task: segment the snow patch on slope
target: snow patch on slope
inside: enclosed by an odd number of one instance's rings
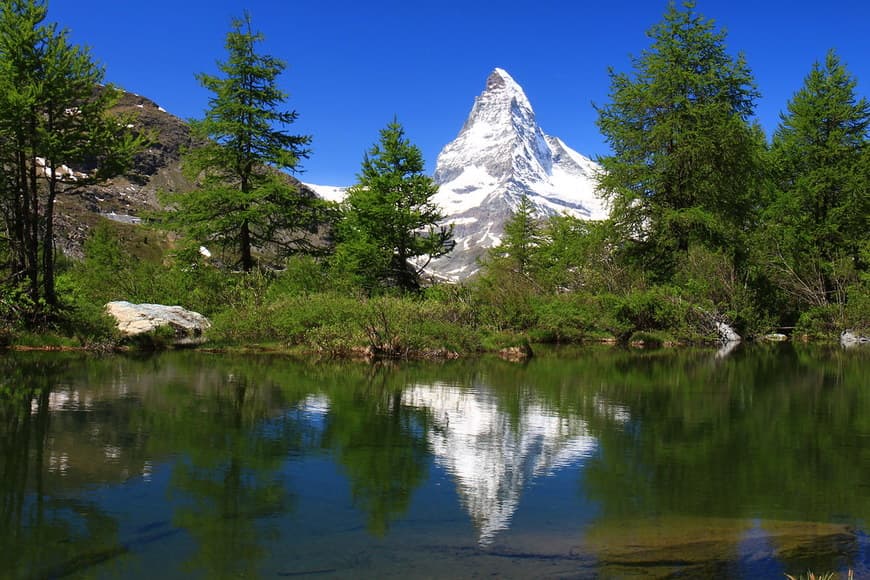
[[[303,183],[304,186],[310,189],[319,197],[325,200],[337,203],[341,203],[346,196],[347,191],[346,187],[333,186]]]

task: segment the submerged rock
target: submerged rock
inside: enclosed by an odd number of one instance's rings
[[[781,342],[788,341],[788,336],[784,334],[780,333],[770,333],[763,336],[763,340],[771,342]]]
[[[136,336],[153,332],[162,327],[169,327],[175,332],[174,344],[197,344],[205,341],[203,334],[211,325],[210,321],[200,313],[188,310],[180,306],[169,306],[157,304],[134,304],[124,301],[117,301],[106,304],[106,311],[115,318],[119,331],[126,336]]]

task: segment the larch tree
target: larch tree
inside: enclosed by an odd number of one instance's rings
[[[540,220],[533,204],[526,195],[523,195],[504,227],[504,235],[500,244],[493,249],[493,254],[496,259],[505,259],[518,274],[527,275],[531,272],[534,254],[541,241],[541,231]]]
[[[666,280],[672,275],[681,254],[695,243],[721,248],[735,245],[756,207],[752,191],[760,171],[760,158],[764,141],[761,130],[750,122],[758,94],[743,56],[732,57],[725,48],[725,33],[695,11],[695,2],[687,1],[680,7],[671,1],[663,20],[650,29],[651,46],[632,60],[634,74],[611,72],[610,103],[597,108],[599,127],[613,152],[601,159],[600,189],[611,202],[613,223],[628,250],[656,278]]]
[[[55,287],[54,210],[58,196],[70,194],[120,173],[129,165],[142,140],[126,128],[127,120],[108,114],[118,91],[103,85],[104,71],[91,57],[87,49],[70,43],[67,31],[47,22],[47,3],[37,0],[13,0],[0,4],[0,205],[8,248],[9,276],[3,284],[28,303],[21,308],[35,320],[52,311],[59,303]]]
[[[766,256],[767,271],[774,277],[781,288],[803,305],[818,306],[846,301],[843,274],[866,272],[868,266],[861,252],[870,252],[870,145],[870,101],[856,95],[856,82],[834,51],[830,51],[823,62],[814,64],[802,87],[789,102],[774,135],[770,161],[776,189],[776,199],[766,213],[761,246]]]
[[[365,154],[357,183],[350,188],[342,208],[343,217],[339,225],[335,261],[336,266],[354,279],[356,283],[371,290],[381,285],[410,290],[418,288],[422,271],[431,259],[444,255],[453,249],[452,228],[438,225],[445,218],[432,198],[438,191],[437,185],[424,172],[424,163],[421,151],[406,138],[403,127],[395,120],[380,131],[380,140]]]
[[[202,145],[194,147],[184,157],[184,171],[198,186],[196,190],[168,197],[177,206],[169,221],[182,226],[200,242],[231,248],[237,263],[245,272],[255,267],[254,248],[271,248],[281,255],[308,248],[306,233],[317,225],[317,200],[292,182],[284,172],[298,172],[300,161],[309,155],[310,136],[291,134],[285,129],[298,119],[298,112],[283,108],[289,95],[278,87],[278,78],[287,66],[283,61],[257,52],[257,44],[263,40],[262,34],[253,31],[251,17],[246,12],[241,19],[234,19],[226,38],[227,60],[218,64],[222,76],[200,74],[197,78],[212,94],[204,119],[191,122],[192,132],[202,141]]]

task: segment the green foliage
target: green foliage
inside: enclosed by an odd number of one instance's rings
[[[311,294],[327,291],[330,285],[330,281],[324,264],[311,256],[300,255],[291,257],[285,262],[284,270],[277,273],[269,287],[266,299],[271,300],[287,295]]]
[[[827,305],[833,304],[842,310],[836,316],[842,324],[844,304],[868,269],[868,262],[862,252],[870,239],[870,197],[867,193],[870,176],[868,161],[868,131],[870,127],[870,102],[855,95],[856,82],[833,51],[828,53],[823,64],[815,63],[801,88],[791,100],[774,137],[770,159],[776,190],[775,199],[764,215],[764,225],[759,231],[757,257],[778,289],[786,295],[794,311],[803,312],[811,319],[817,320],[821,312],[834,313]]]
[[[310,295],[300,294],[296,295],[290,294],[278,298],[273,302],[263,303],[256,294],[252,294],[232,309],[225,309],[214,317],[209,337],[221,342],[240,344],[274,343],[288,345],[312,344],[318,347],[319,334],[334,336],[326,350],[332,350],[333,343],[353,343],[355,338],[358,344],[362,326],[354,323],[359,320],[360,303],[352,297],[329,293],[320,293]]]
[[[674,281],[679,288],[683,299],[719,318],[725,319],[743,335],[754,336],[767,332],[773,324],[764,311],[765,304],[759,297],[759,291],[748,273],[741,273],[735,266],[735,259],[724,251],[709,249],[701,245],[692,245],[678,263]]]
[[[439,301],[385,296],[372,299],[363,299],[353,296],[325,292],[310,294],[288,294],[266,304],[251,303],[217,314],[209,336],[220,343],[235,344],[271,344],[305,348],[333,354],[345,354],[366,349],[374,356],[401,357],[446,351],[472,351],[478,348],[472,328],[462,323],[470,317],[466,307],[448,304]]]
[[[622,342],[629,342],[636,333],[667,332],[667,336],[682,340],[695,342],[715,339],[714,322],[717,317],[716,313],[707,311],[684,299],[679,288],[669,286],[655,286],[645,290],[632,292],[624,296],[612,297],[610,306],[613,310],[613,322],[612,333]]]
[[[528,275],[532,272],[536,251],[540,243],[540,228],[535,208],[527,196],[523,194],[517,207],[504,225],[504,235],[501,243],[490,251],[491,260],[505,260],[508,266],[523,275]]]
[[[611,219],[628,258],[634,257],[658,280],[668,280],[673,272],[675,259],[693,242],[710,244],[714,247],[733,246],[734,241],[727,240],[727,232],[742,230],[751,216],[763,142],[760,130],[748,124],[757,95],[749,69],[741,55],[734,60],[724,48],[725,34],[695,12],[694,2],[686,1],[681,9],[672,1],[662,21],[650,29],[651,47],[633,60],[634,75],[611,72],[611,103],[598,108],[598,125],[614,153],[601,159],[605,171],[600,175],[600,187],[612,205]]]
[[[637,284],[637,276],[628,263],[620,260],[614,249],[614,235],[610,223],[589,221],[567,215],[552,216],[543,228],[541,242],[536,253],[536,277],[545,288],[552,292],[581,291],[598,293],[619,292],[631,288]]]
[[[433,180],[424,173],[424,164],[421,151],[406,138],[403,127],[395,120],[380,131],[380,139],[365,155],[357,184],[350,188],[342,207],[342,218],[338,228],[338,240],[334,260],[336,271],[356,285],[372,292],[381,287],[394,286],[404,291],[418,289],[422,267],[411,261],[425,257],[426,261],[444,255],[452,249],[452,227],[437,226],[443,218],[440,209],[431,201],[438,189]]]
[[[298,118],[297,112],[280,110],[288,95],[278,88],[277,81],[286,64],[274,57],[257,54],[256,45],[264,39],[261,34],[253,32],[250,16],[246,13],[242,19],[234,19],[226,40],[228,60],[218,64],[223,77],[202,74],[198,75],[199,82],[212,93],[205,118],[191,123],[192,132],[204,142],[189,151],[184,160],[185,172],[200,185],[196,190],[168,197],[178,208],[168,216],[168,224],[183,227],[199,242],[233,248],[234,260],[246,272],[255,267],[254,248],[270,249],[280,256],[308,247],[307,234],[316,227],[322,206],[281,171],[296,171],[300,160],[308,157],[309,136],[288,134],[284,129]]]
[[[11,285],[26,292],[29,308],[28,321],[34,323],[51,315],[58,305],[55,283],[54,210],[57,196],[76,192],[123,171],[144,141],[126,129],[126,121],[106,114],[118,94],[112,87],[103,86],[104,71],[92,59],[87,49],[71,44],[68,32],[45,22],[48,10],[44,1],[21,0],[0,4],[0,215],[5,227]]]
[[[609,326],[603,318],[607,315],[601,306],[600,300],[590,294],[577,292],[573,293],[540,296],[533,301],[533,305],[536,321],[532,334],[536,341],[561,343],[568,342],[578,342],[590,336],[598,336],[602,328]]]
[[[541,294],[541,288],[533,279],[518,272],[503,261],[494,260],[487,263],[482,274],[470,283],[474,308],[481,325],[498,330],[507,330],[524,331],[534,326],[536,319],[532,300]]]
[[[430,300],[403,299],[396,297],[378,297],[367,302],[363,311],[363,323],[368,345],[375,354],[394,357],[404,357],[443,350],[470,352],[478,349],[472,329],[461,323],[469,317],[468,306],[447,304]]]

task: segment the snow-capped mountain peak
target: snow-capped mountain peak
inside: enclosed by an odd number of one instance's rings
[[[532,106],[521,86],[503,69],[497,68],[488,77],[485,90],[476,98],[471,111],[458,136],[442,150],[438,157],[434,178],[440,188],[435,200],[448,218],[444,221],[455,224],[456,249],[450,254],[431,263],[429,269],[435,273],[453,279],[463,279],[478,270],[478,260],[487,250],[500,242],[503,226],[523,196],[527,196],[542,217],[565,212],[587,219],[604,219],[607,210],[596,194],[596,173],[599,169],[596,163],[573,150],[558,138],[546,135],[537,123]]]

